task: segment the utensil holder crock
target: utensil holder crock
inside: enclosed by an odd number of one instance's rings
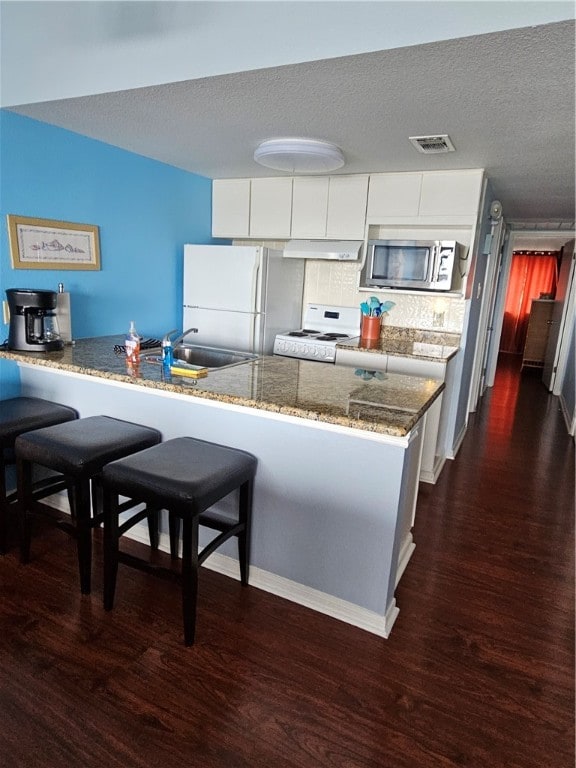
[[[372,341],[380,339],[381,325],[381,316],[371,316],[363,315],[361,322],[361,338]]]

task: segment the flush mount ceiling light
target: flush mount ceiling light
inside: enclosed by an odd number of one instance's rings
[[[344,156],[340,148],[331,143],[319,140],[299,138],[279,138],[265,141],[258,146],[254,154],[254,160],[264,166],[276,170],[300,173],[329,172],[342,167],[345,162]]]

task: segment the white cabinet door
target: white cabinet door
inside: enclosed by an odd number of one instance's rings
[[[423,173],[419,216],[444,216],[451,215],[455,216],[476,215],[479,208],[483,177],[483,172],[479,169],[469,171],[452,171]]]
[[[441,453],[441,449],[438,438],[440,422],[442,411],[443,392],[434,402],[430,407],[426,413],[426,417],[425,430],[423,440],[420,474],[420,481],[435,483],[444,462]]]
[[[387,371],[391,373],[398,373],[426,378],[435,378],[444,380],[446,372],[446,363],[441,361],[428,360],[420,358],[388,355]]]
[[[440,438],[440,424],[442,413],[443,395],[440,395],[426,413],[426,421],[422,452],[420,475],[420,481],[435,483],[444,463],[443,447]],[[391,373],[398,373],[426,378],[433,378],[445,381],[446,375],[446,362],[389,355],[387,371]]]
[[[372,371],[387,371],[388,356],[384,353],[372,352],[341,347],[337,347],[335,361],[336,365],[342,365]]]
[[[328,210],[326,234],[327,238],[363,239],[365,227],[367,198],[368,194],[368,175],[360,175],[356,176],[330,176],[328,204]]]
[[[250,237],[280,239],[290,237],[291,223],[292,191],[292,178],[277,178],[251,179]]]
[[[295,177],[293,181],[292,210],[292,219],[291,234],[292,238],[323,238],[326,234],[329,182],[329,177]]]
[[[391,216],[417,216],[419,211],[421,189],[422,185],[422,173],[395,173],[393,174],[376,174],[370,176],[368,196],[367,217],[368,221]]]
[[[446,380],[447,366],[445,362],[412,357],[405,357],[360,350],[336,348],[336,364],[368,370],[384,370],[388,373],[408,375],[417,377],[438,379],[442,381]],[[441,430],[444,398],[440,395],[426,413],[426,419],[420,471],[420,481],[435,483],[443,466],[445,459],[443,441]]]
[[[225,179],[223,180],[214,180],[212,187],[212,235],[216,237],[248,237],[249,233],[250,213],[250,179]]]

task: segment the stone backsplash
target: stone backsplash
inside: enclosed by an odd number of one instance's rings
[[[379,291],[374,293],[381,301],[392,300],[396,305],[384,319],[384,325],[394,324],[394,326],[417,329],[419,328],[460,334],[463,328],[465,304],[464,298],[426,293],[402,293],[395,291]],[[304,294],[304,303],[314,302],[342,306],[359,306],[371,293],[357,290],[359,264],[309,260],[306,264]]]
[[[460,334],[433,330],[434,331],[418,328],[410,328],[388,325],[383,325],[381,332],[381,339],[389,339],[392,341],[429,344],[458,347],[460,343]]]

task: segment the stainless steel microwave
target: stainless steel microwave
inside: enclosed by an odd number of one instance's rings
[[[447,291],[451,290],[454,268],[458,262],[460,245],[455,241],[380,240],[368,240],[366,256],[360,279],[360,289],[379,289],[390,288],[417,289],[433,291]]]

